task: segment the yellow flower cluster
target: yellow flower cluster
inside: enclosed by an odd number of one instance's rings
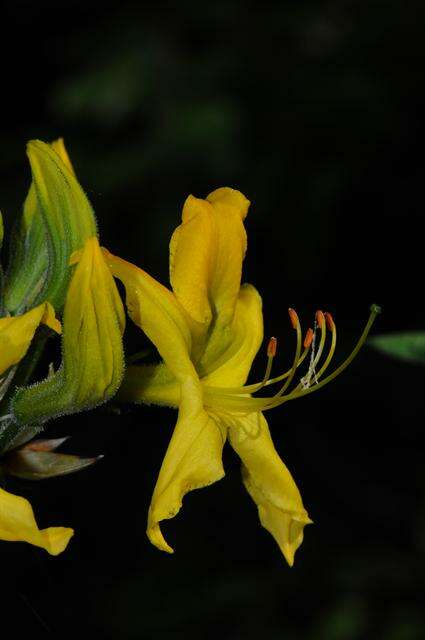
[[[158,476],[148,515],[147,534],[152,543],[168,553],[173,551],[162,535],[160,521],[177,515],[185,494],[194,489],[204,487],[223,477],[222,450],[227,440],[241,459],[243,483],[257,506],[261,524],[272,534],[290,566],[302,541],[304,525],[311,523],[293,478],[273,446],[264,411],[321,387],[346,367],[362,345],[378,310],[374,308],[367,326],[352,354],[332,375],[322,378],[335,350],[336,330],[330,314],[317,313],[317,328],[321,338],[316,352],[311,354],[308,374],[290,391],[297,369],[311,350],[313,331],[309,330],[303,342],[297,314],[290,309],[290,316],[298,341],[291,370],[271,380],[271,365],[276,351],[274,339],[269,343],[267,371],[261,383],[245,384],[263,339],[262,297],[251,284],[241,284],[242,266],[247,244],[244,222],[250,203],[241,192],[226,187],[215,190],[205,200],[189,196],[183,206],[182,221],[173,234],[170,245],[170,290],[155,280],[146,271],[100,248],[91,208],[76,178],[62,141],[47,145],[40,142],[30,143],[28,150],[34,178],[22,217],[26,238],[33,238],[35,261],[21,273],[15,266],[5,287],[5,314],[0,319],[0,385],[8,383],[28,350],[40,322],[60,333],[61,326],[54,313],[63,311],[62,367],[39,384],[18,389],[10,398],[8,412],[0,420],[7,420],[10,437],[6,449],[14,448],[25,425],[42,423],[53,417],[86,409],[110,399],[117,391],[120,401],[164,405],[178,408],[178,418]],[[39,531],[29,502],[0,489],[0,539],[27,541],[57,555],[65,548],[73,531],[59,526]],[[124,310],[113,278],[124,283],[128,315],[154,344],[163,360],[156,365],[130,365],[124,373],[122,338],[125,323]],[[41,239],[40,221],[52,236],[53,268]],[[257,392],[280,381],[284,383],[274,395],[259,397]],[[60,278],[39,280],[51,269],[61,272]],[[323,356],[327,329],[332,334],[328,356]],[[28,308],[20,306],[19,300],[26,297]]]

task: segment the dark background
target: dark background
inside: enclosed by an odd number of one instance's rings
[[[1,206],[9,229],[18,214],[30,179],[24,152],[27,139],[64,136],[77,172],[97,212],[103,244],[167,282],[169,236],[178,223],[182,203],[189,192],[201,197],[223,184],[241,189],[253,203],[247,221],[249,244],[244,277],[263,294],[266,332],[280,338],[280,366],[286,366],[294,352],[285,308],[294,306],[307,326],[317,308],[332,310],[341,335],[338,357],[345,357],[359,334],[372,301],[384,307],[374,333],[424,328],[423,292],[424,130],[424,2],[242,2],[114,3],[70,1],[59,3],[10,2],[1,12]],[[104,638],[263,638],[269,640],[416,640],[425,637],[423,598],[425,558],[424,451],[419,444],[423,428],[423,368],[399,362],[366,348],[343,376],[321,392],[273,411],[269,417],[275,445],[294,475],[315,525],[308,528],[293,569],[287,568],[272,537],[259,526],[255,508],[240,482],[239,463],[230,450],[225,454],[226,478],[214,486],[188,495],[180,515],[163,526],[176,552],[171,558],[150,546],[144,533],[149,498],[176,418],[172,410],[144,407],[123,410],[121,416],[104,409],[56,421],[50,433],[74,435],[66,450],[84,454],[106,453],[102,463],[78,475],[39,484],[9,481],[8,488],[31,499],[41,525],[72,525],[77,532],[67,551],[57,559],[27,545],[0,543],[2,631],[10,623],[15,636],[25,632],[66,636],[84,632]],[[128,328],[129,353],[144,346],[142,334]]]

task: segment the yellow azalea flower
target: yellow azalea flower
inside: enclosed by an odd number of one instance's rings
[[[308,376],[293,392],[285,395],[299,365],[307,356],[314,332],[308,332],[304,351],[301,355],[301,329],[296,314],[291,309],[290,316],[297,334],[297,348],[293,366],[290,371],[273,380],[269,379],[276,344],[271,341],[266,375],[261,383],[244,386],[254,358],[263,339],[262,300],[253,286],[240,284],[243,258],[246,250],[246,235],[243,223],[250,203],[239,191],[223,187],[210,194],[205,201],[189,196],[183,208],[182,222],[173,235],[170,246],[170,276],[173,292],[164,287],[139,268],[104,251],[112,273],[125,284],[129,315],[156,346],[165,363],[158,365],[129,367],[120,392],[120,399],[179,407],[178,419],[161,468],[149,511],[147,533],[152,543],[164,551],[173,552],[160,531],[160,522],[177,514],[187,491],[209,485],[223,477],[222,451],[226,438],[241,458],[243,482],[257,506],[261,523],[272,534],[289,564],[293,564],[295,551],[302,542],[304,526],[311,522],[291,474],[275,451],[263,411],[311,391]],[[310,365],[316,383],[329,363],[335,347],[335,328],[331,317],[320,314],[319,323],[322,336],[318,350]],[[261,398],[250,396],[267,385],[287,378],[275,396]],[[326,320],[332,331],[331,350],[320,370],[315,369],[323,350],[326,331]],[[331,376],[316,384],[317,389],[344,368],[356,353],[371,324],[371,320],[351,357]]]
[[[29,502],[25,498],[9,493],[0,487],[0,540],[9,541],[18,541],[27,542],[33,545],[43,548],[51,555],[58,555],[65,549],[74,532],[71,528],[59,527],[52,527],[40,530],[35,520],[32,508]]]
[[[67,292],[63,320],[63,358],[62,365],[58,371],[40,383],[18,390],[11,403],[12,416],[20,424],[31,422],[43,422],[56,416],[77,412],[93,407],[106,401],[115,393],[122,379],[124,364],[122,339],[125,323],[124,309],[116,286],[98,243],[98,239],[94,236],[88,239],[83,248],[73,256],[72,263],[78,262]]]
[[[0,376],[12,366],[18,363],[24,356],[30,344],[36,330],[40,323],[44,323],[58,333],[61,333],[61,326],[59,321],[55,317],[54,310],[50,303],[46,302],[41,304],[27,312],[18,316],[12,316],[0,318]]]

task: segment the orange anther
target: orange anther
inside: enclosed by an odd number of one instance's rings
[[[277,340],[275,337],[271,337],[268,344],[267,349],[267,356],[270,358],[274,358],[276,354],[277,348]]]
[[[306,333],[306,334],[303,345],[305,349],[310,347],[312,343],[314,336],[314,332],[312,328],[309,328]]]
[[[315,318],[318,325],[321,330],[323,330],[325,327],[325,316],[321,310],[318,310],[316,313]]]
[[[329,330],[334,331],[335,329],[335,324],[332,316],[329,312],[325,312],[324,316],[325,316],[327,326]]]
[[[294,329],[297,329],[300,323],[299,324],[299,319],[297,314],[295,310],[291,308],[289,308],[288,311],[291,322]]]

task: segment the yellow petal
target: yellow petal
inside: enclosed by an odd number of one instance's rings
[[[160,549],[171,553],[173,550],[164,539],[159,524],[162,520],[174,517],[180,510],[184,495],[194,489],[205,487],[222,478],[224,474],[222,463],[222,450],[225,439],[225,430],[219,422],[215,422],[205,411],[202,404],[202,391],[198,380],[188,379],[182,385],[180,406],[178,420],[161,468],[149,511],[147,533],[151,542]]]
[[[113,278],[105,261],[96,237],[91,237],[85,244],[68,289],[63,318],[63,361],[59,371],[42,382],[25,389],[19,389],[12,402],[12,408],[16,418],[22,423],[47,420],[58,415],[72,413],[93,407],[109,399],[116,391],[122,379],[124,364],[122,341],[125,321],[124,309]]]
[[[10,493],[0,488],[0,540],[11,541],[18,541],[27,542],[33,545],[43,548],[51,555],[58,555],[65,549],[70,539],[74,533],[72,529],[63,527],[52,527],[40,530],[35,520],[32,508],[29,502],[24,498]]]
[[[58,333],[61,333],[61,326],[59,321],[55,317],[53,307],[48,303],[43,303],[19,316],[12,316],[0,318],[0,375],[10,367],[19,362],[24,356],[31,342],[38,325],[43,322]]]
[[[202,379],[203,384],[211,386],[235,387],[245,384],[253,361],[263,340],[263,328],[262,301],[260,296],[254,287],[250,285],[243,285],[240,290],[236,306],[235,316],[232,325],[229,330],[230,337],[224,340],[224,347],[212,336],[209,341],[205,352],[197,367]]]
[[[244,220],[246,218],[250,204],[250,201],[238,190],[227,187],[222,187],[213,191],[207,196],[207,200],[211,203],[219,210],[223,207],[228,211],[232,210]]]
[[[60,321],[56,318],[54,310],[52,305],[48,301],[44,305],[44,311],[43,315],[41,319],[41,322],[50,328],[57,333],[60,334],[62,333],[62,327]]]
[[[238,191],[228,188],[223,188],[212,192],[205,201],[189,195],[183,207],[182,222],[173,235],[170,245],[170,279],[175,295],[192,319],[207,326],[211,320],[217,318],[220,326],[225,326],[232,320],[236,301],[240,285],[242,263],[246,248],[246,235],[243,223],[249,204],[248,200]]]
[[[114,276],[121,280],[126,289],[126,303],[130,317],[136,325],[140,327],[154,344],[172,373],[180,380],[188,376],[197,377],[192,363],[189,356],[191,348],[191,337],[189,328],[183,312],[172,293],[143,270],[128,262],[103,250],[106,260]]]
[[[164,364],[161,363],[156,365],[135,365],[129,366],[126,370],[124,378],[117,395],[117,399],[123,402],[132,402],[148,404],[153,404],[177,408],[180,401],[180,384]]]
[[[170,280],[175,294],[190,316],[197,322],[208,325],[212,317],[212,312],[209,299],[209,290],[210,272],[213,266],[215,231],[215,223],[211,205],[204,200],[188,196],[183,209],[183,222],[174,232],[170,242]]]
[[[245,486],[257,505],[261,524],[273,535],[289,565],[292,566],[295,552],[302,542],[304,526],[312,522],[304,508],[300,494],[289,471],[280,458],[275,450],[265,418],[260,412],[243,418],[234,417],[233,424],[229,424],[229,436],[231,444],[242,460],[242,473]]]

